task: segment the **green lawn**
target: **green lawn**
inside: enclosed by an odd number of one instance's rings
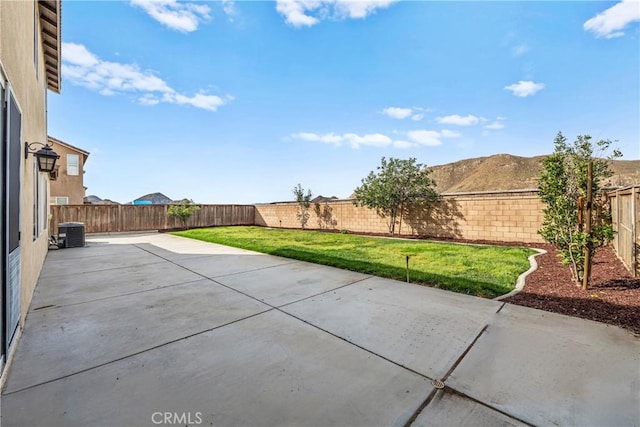
[[[495,246],[462,245],[444,242],[393,239],[347,234],[237,226],[190,230],[172,233],[180,236],[326,265],[393,279],[406,281],[406,256],[410,255],[410,281],[462,293],[491,298],[507,293],[514,288],[517,277],[529,268],[527,257],[535,252],[527,248]]]

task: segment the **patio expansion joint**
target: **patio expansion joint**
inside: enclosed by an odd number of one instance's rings
[[[73,273],[56,274],[41,276],[46,279],[52,278],[59,278],[69,276],[77,276],[82,274],[93,273],[97,273],[104,272],[112,270],[119,270],[123,267],[110,267],[112,268],[107,268],[95,270],[85,271],[78,273],[77,272]],[[135,266],[143,266],[157,264],[163,261],[160,260],[159,259],[158,261],[146,262],[138,264],[135,264]],[[52,262],[56,262],[55,260]]]
[[[361,278],[337,287],[306,297],[302,298],[298,300],[286,303],[273,308],[279,309],[285,307],[320,296],[324,294],[330,293],[361,282],[366,281],[374,276],[369,275],[369,276]]]
[[[134,246],[142,250],[163,260],[186,270],[190,272],[198,275],[206,279],[209,279],[225,277],[268,269],[279,267],[284,265],[288,265],[296,263],[301,261],[294,260],[288,261],[283,261],[283,263],[269,266],[246,270],[234,273],[230,273],[217,276],[206,276],[188,268],[182,265],[175,261],[150,251],[144,248],[134,244]],[[189,258],[192,259],[199,259],[212,256],[215,256],[215,254],[203,254],[205,255]]]
[[[477,404],[499,413],[509,418],[529,426],[534,427],[536,426],[518,417],[503,410],[490,405],[467,394],[449,385],[446,385],[446,381],[466,356],[480,338],[489,328],[489,324],[485,324],[483,328],[479,331],[473,340],[458,357],[441,380],[445,385],[443,392],[446,390],[472,401]],[[407,427],[411,426],[420,415],[423,412],[427,409],[439,390],[435,387],[422,404],[403,426]],[[506,303],[503,303],[496,313],[497,315]]]
[[[536,425],[529,422],[521,418],[495,407],[488,404],[454,388],[448,386],[448,390],[452,393],[472,401],[475,403],[494,411],[519,422],[525,425],[532,427],[537,427]]]
[[[75,302],[66,304],[54,304],[30,309],[29,314],[36,311],[46,311],[73,306],[117,298],[150,292],[180,286],[192,284],[201,281],[202,279],[193,280],[156,287],[157,288],[146,289],[124,293],[116,295],[107,296],[84,301]]]
[[[241,274],[255,272],[263,270],[270,269],[293,264],[300,262],[300,261],[293,260],[289,262],[284,262],[280,264],[269,266],[246,270],[240,272],[224,274],[216,276],[207,277],[203,276],[209,279],[213,279],[224,278]],[[198,274],[200,273],[195,273]]]
[[[18,393],[44,385],[68,378],[125,360],[178,342],[234,324],[273,311],[273,307],[268,309],[213,327],[162,343],[115,359],[93,366],[56,378],[27,386],[19,389],[8,392],[2,391],[1,395],[6,396]]]
[[[475,337],[470,344],[469,344],[452,365],[444,376],[438,380],[445,384],[445,388],[452,389],[451,387],[446,385],[446,380],[459,364],[469,351],[474,345],[487,328],[489,324],[485,324],[481,330],[477,333]],[[412,425],[419,416],[428,406],[432,401],[437,394],[438,388],[434,387],[427,397],[423,402],[416,410],[403,426],[408,427]]]
[[[347,343],[355,347],[379,358],[404,369],[425,379],[433,381],[434,379],[424,374],[391,359],[345,338],[335,334],[330,331],[312,323],[304,319],[282,310],[275,306],[275,310],[295,319],[305,324],[321,331]]]
[[[300,302],[312,298],[347,287],[365,280],[369,279],[374,276],[367,276],[322,292],[294,301],[278,306],[270,304],[252,295],[215,280],[223,277],[227,277],[235,275],[253,272],[260,271],[297,263],[302,263],[303,261],[292,260],[291,262],[253,269],[231,274],[216,276],[207,276],[182,265],[170,259],[167,259],[159,255],[153,254],[174,265],[199,276],[216,284],[238,293],[268,306],[272,309],[276,309]],[[147,250],[143,248],[139,248],[145,251]]]

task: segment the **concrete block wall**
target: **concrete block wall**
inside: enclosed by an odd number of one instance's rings
[[[543,241],[537,232],[541,225],[543,218],[542,210],[544,205],[539,198],[536,190],[517,191],[445,194],[439,204],[432,209],[414,218],[404,218],[401,224],[396,224],[396,232],[405,235],[419,235],[478,240],[511,241],[539,243]],[[351,200],[338,200],[313,206],[309,209],[310,217],[306,228],[345,230],[357,232],[388,233],[388,221],[373,210],[355,206]],[[301,228],[296,216],[299,207],[294,201],[285,203],[261,204],[256,205],[256,225],[290,228]]]

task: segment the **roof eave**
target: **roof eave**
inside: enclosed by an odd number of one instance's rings
[[[83,155],[84,160],[82,161],[86,161],[86,160],[90,154],[89,152],[85,150],[58,139],[50,136],[47,137],[49,145],[53,146],[57,144],[62,145],[72,150],[77,152],[82,155]]]
[[[45,70],[47,82],[47,88],[53,92],[60,93],[61,87],[61,0],[38,0],[40,25],[42,41],[42,45],[44,52]]]

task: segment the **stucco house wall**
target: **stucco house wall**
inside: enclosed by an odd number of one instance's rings
[[[47,143],[47,89],[58,90],[60,85],[58,59],[55,55],[45,58],[43,42],[41,6],[35,1],[0,1],[0,85],[6,93],[10,90],[21,112],[21,133],[20,140],[23,153],[26,143],[38,142]],[[46,218],[48,214],[48,205],[46,199],[42,204],[34,205],[36,191],[35,182],[39,183],[39,194],[48,194],[48,176],[34,170],[35,157],[31,154],[25,159],[23,154],[20,158],[19,173],[21,186],[20,197],[20,316],[19,330],[23,327],[28,308],[48,249],[48,228]],[[53,28],[59,36],[59,18],[60,0],[47,1],[47,14],[54,13]],[[57,47],[47,47],[59,53],[59,37],[55,37],[57,41]],[[33,226],[37,216],[39,227]],[[6,224],[7,219],[3,214],[2,220]]]
[[[78,205],[83,204],[85,195],[84,178],[84,165],[89,155],[88,152],[65,142],[49,136],[48,139],[49,144],[60,157],[56,164],[57,173],[56,178],[50,180],[50,194],[51,204],[63,204],[60,200],[56,201],[56,198],[68,198],[64,204]],[[78,172],[75,176],[69,172],[68,161],[69,155],[77,155],[79,160],[78,165]]]

